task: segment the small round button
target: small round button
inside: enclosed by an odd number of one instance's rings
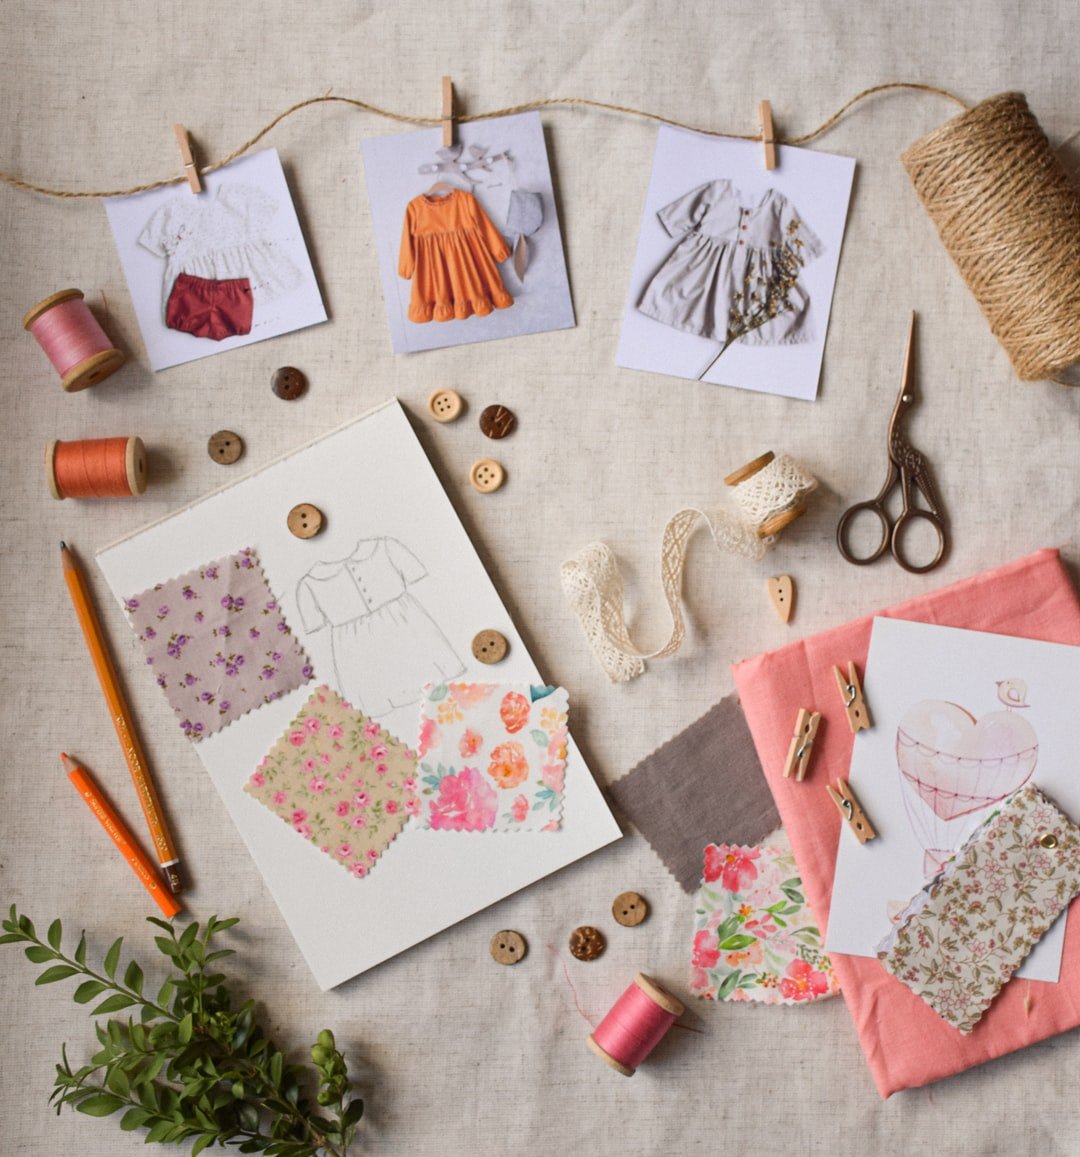
[[[602,933],[593,926],[580,926],[572,932],[569,942],[569,950],[576,959],[587,961],[596,959],[603,953],[606,947],[606,941]]]
[[[471,647],[473,656],[479,661],[486,664],[494,664],[499,662],[506,656],[508,649],[508,643],[505,637],[499,632],[493,629],[485,629],[477,634],[472,641]]]
[[[618,924],[628,927],[634,927],[642,923],[648,915],[648,904],[637,892],[624,892],[617,896],[612,905],[612,914]]]
[[[482,433],[489,438],[497,440],[504,438],[512,432],[516,425],[516,417],[512,411],[499,404],[494,404],[485,408],[480,415],[479,424]]]
[[[511,930],[505,930],[497,933],[492,939],[490,945],[490,952],[492,957],[497,963],[505,965],[514,965],[523,960],[527,953],[527,945],[524,939],[518,932]]]
[[[434,392],[429,396],[427,405],[430,415],[439,422],[447,423],[455,420],[462,414],[464,403],[460,395],[452,389],[442,388]]]
[[[291,533],[300,539],[308,539],[315,536],[323,529],[324,517],[321,511],[311,503],[301,503],[291,509],[287,517],[287,524]]]
[[[469,480],[472,486],[477,490],[484,493],[489,493],[495,491],[501,487],[505,480],[505,471],[501,464],[492,459],[485,458],[475,461],[470,469]]]
[[[1039,842],[1042,847],[1048,849],[1055,849],[1058,845],[1058,837],[1053,833],[1047,833],[1040,837]]]
[[[271,380],[271,387],[274,394],[281,399],[290,401],[298,398],[306,391],[307,385],[306,376],[296,368],[289,366],[284,366],[275,371]]]
[[[243,453],[244,443],[238,434],[228,430],[220,430],[210,437],[207,448],[210,457],[221,464],[231,464],[237,461]]]

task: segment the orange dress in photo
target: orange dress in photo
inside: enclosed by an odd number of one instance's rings
[[[458,189],[444,196],[420,195],[409,202],[406,210],[399,260],[399,276],[413,281],[408,317],[414,323],[451,320],[486,315],[514,304],[499,274],[498,263],[509,258],[511,250],[470,191]]]

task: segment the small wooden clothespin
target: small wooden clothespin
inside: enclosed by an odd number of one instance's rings
[[[876,833],[862,809],[847,780],[841,778],[837,780],[836,789],[827,784],[826,789],[860,844],[864,844],[876,838]]]
[[[192,193],[200,193],[203,189],[198,169],[194,157],[188,132],[182,124],[174,124],[174,131],[180,150],[186,177]]]
[[[789,778],[794,770],[796,782],[801,782],[805,776],[810,756],[821,719],[820,712],[811,712],[806,709],[800,709],[783,771],[784,778]]]
[[[764,161],[766,170],[774,170],[777,166],[775,135],[770,101],[764,100],[759,103],[759,119],[761,131],[761,136],[764,147]]]
[[[847,675],[846,679],[839,666],[833,666],[833,671],[842,699],[852,733],[873,727],[872,716],[865,704],[862,690],[854,663],[849,661],[847,667]]]
[[[442,104],[442,146],[448,148],[454,144],[454,93],[452,79],[448,76],[443,76],[441,82]]]
[[[795,587],[792,578],[786,575],[767,578],[767,591],[771,602],[781,622],[786,624],[790,619],[794,607]]]

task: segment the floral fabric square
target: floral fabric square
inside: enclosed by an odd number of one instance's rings
[[[311,679],[313,671],[296,637],[290,632],[253,549],[248,548],[125,599],[125,608],[159,684],[177,715],[185,735],[198,741],[220,730],[249,711],[283,695]]]
[[[538,687],[526,684],[452,683],[426,687],[421,706],[419,748],[423,827],[439,831],[557,831],[561,821],[567,742],[568,693],[564,688]]]
[[[823,938],[807,902],[786,832],[781,829],[756,846],[709,844],[704,851],[704,872],[695,915],[690,988],[694,994],[708,999],[792,1005],[834,995],[840,990],[829,959],[823,950]]]
[[[357,878],[365,877],[411,816],[419,812],[415,753],[325,685],[316,689],[287,729],[249,778],[243,789],[285,821],[299,836],[313,844]]]
[[[974,832],[942,870],[906,907],[893,931],[877,948],[883,966],[962,1033],[970,1033],[994,998],[1080,889],[1080,829],[1032,784],[1015,793]]]

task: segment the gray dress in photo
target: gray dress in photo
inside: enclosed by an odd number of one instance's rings
[[[658,212],[658,220],[669,235],[680,240],[646,286],[637,307],[641,313],[674,328],[723,343],[737,339],[749,345],[796,344],[814,339],[806,320],[810,299],[796,277],[800,267],[823,253],[825,247],[788,199],[771,187],[762,193],[744,194],[726,179],[711,181],[679,197]],[[782,307],[769,317],[764,287],[785,280]]]

